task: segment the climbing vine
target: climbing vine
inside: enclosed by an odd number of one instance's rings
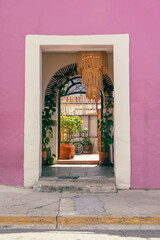
[[[53,120],[53,116],[56,111],[56,104],[54,103],[51,104],[53,105],[49,107],[45,107],[42,112],[42,146],[43,150],[45,150],[50,141],[53,137],[53,127],[55,124],[55,120]]]

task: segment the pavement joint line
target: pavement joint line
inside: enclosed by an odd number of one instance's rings
[[[58,229],[58,216],[56,216],[56,224],[55,228]]]
[[[57,216],[46,216],[42,217],[36,216],[0,216],[0,225],[55,225],[57,230],[60,226],[64,227],[71,226],[83,226],[100,225],[104,224],[109,225],[109,224],[118,225],[160,225],[160,216],[136,217],[137,216],[132,217],[120,216],[121,217],[113,216],[114,217],[108,216]]]

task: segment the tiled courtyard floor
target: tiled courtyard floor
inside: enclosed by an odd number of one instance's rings
[[[76,164],[74,165],[62,164],[64,165],[58,164],[57,164],[49,166],[45,165],[43,167],[42,173],[42,177],[52,177],[71,176],[78,176],[81,178],[102,179],[106,178],[112,180],[110,179],[114,179],[113,168],[108,166],[90,165],[89,164],[85,165],[81,164],[80,165]]]

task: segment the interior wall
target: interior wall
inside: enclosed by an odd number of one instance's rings
[[[44,103],[45,91],[49,82],[52,77],[57,71],[65,66],[70,65],[68,64],[76,63],[78,60],[78,54],[76,53],[59,53],[47,52],[43,52],[42,55],[42,100],[42,106],[44,106]]]
[[[114,86],[114,74],[113,67],[114,69],[113,58],[113,52],[109,52],[108,55],[108,74],[107,72],[108,75],[111,79],[113,83]]]

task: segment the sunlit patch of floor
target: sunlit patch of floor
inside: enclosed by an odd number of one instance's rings
[[[90,164],[85,165],[81,164],[77,165],[79,164],[74,165],[70,164],[69,165],[65,164],[61,165],[63,164],[54,164],[56,165],[52,165],[48,167],[55,168],[65,168],[63,167],[68,168],[72,168],[70,167],[79,168],[85,168],[83,167],[88,168],[92,168],[98,166],[97,164],[95,165],[88,165]]]

